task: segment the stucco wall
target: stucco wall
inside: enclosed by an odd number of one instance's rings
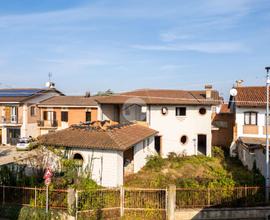
[[[91,173],[93,179],[99,184],[105,187],[115,187],[119,186],[123,184],[123,153],[118,151],[109,150],[87,149],[83,149],[73,148],[69,150],[69,158],[73,158],[73,156],[77,153],[81,154],[84,160],[83,169]]]
[[[236,138],[245,136],[246,137],[257,137],[264,138],[265,136],[263,132],[265,125],[265,109],[261,108],[238,108],[240,107],[236,108],[236,120],[237,132],[237,136]],[[253,111],[258,113],[257,124],[258,122],[258,134],[246,134],[243,132],[244,120],[244,112],[250,112],[248,111]]]
[[[212,114],[211,107],[205,107],[207,111],[205,115],[200,115],[199,110],[201,106],[178,106],[181,107],[186,107],[186,116],[182,116],[178,117],[175,114],[175,110],[176,106],[164,106],[159,105],[157,106],[150,106],[151,111],[147,113],[148,118],[148,122],[151,128],[157,130],[162,137],[162,145],[161,152],[163,156],[167,156],[169,152],[181,153],[185,153],[188,155],[193,155],[197,153],[197,136],[200,134],[207,135],[207,155],[210,156],[211,154],[211,116]],[[179,142],[182,135],[187,135],[188,139],[187,143],[183,145]],[[164,116],[161,113],[161,107],[166,107],[168,110],[168,114]]]
[[[256,154],[254,153],[249,152],[245,147],[239,144],[237,148],[238,154],[238,158],[242,161],[243,165],[248,167],[249,170],[252,170],[254,165],[254,162],[256,158]]]
[[[146,163],[147,161],[147,157],[152,155],[156,154],[154,142],[154,137],[150,137],[149,140],[149,145],[147,146],[147,138],[145,141],[146,145],[144,148],[143,146],[143,142],[141,142],[134,147],[134,171],[135,173],[139,171]]]

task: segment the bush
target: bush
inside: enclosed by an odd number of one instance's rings
[[[220,159],[223,160],[225,159],[225,153],[221,147],[213,146],[212,149],[212,156]]]
[[[147,162],[145,168],[157,170],[161,169],[165,164],[165,159],[164,159],[160,156],[151,156],[147,158]]]

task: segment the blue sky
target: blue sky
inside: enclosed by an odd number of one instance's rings
[[[0,87],[42,87],[48,78],[48,72],[53,72],[53,80],[59,89],[68,94],[80,95],[87,91],[96,92],[110,88],[115,91],[123,91],[140,88],[200,89],[205,85],[211,83],[226,96],[234,81],[238,79],[244,79],[246,85],[260,85],[264,83],[265,72],[264,67],[270,64],[270,0],[125,0],[95,0],[91,1],[81,0],[49,0],[43,1],[27,0],[0,1]]]

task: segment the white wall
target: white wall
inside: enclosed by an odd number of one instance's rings
[[[91,172],[92,176],[91,178],[101,185],[105,187],[115,187],[123,185],[123,153],[119,151],[107,150],[92,149],[72,148],[69,152],[69,158],[73,158],[73,156],[77,153],[81,154],[84,159],[83,169]]]
[[[150,112],[147,113],[148,118],[147,120],[151,128],[157,130],[162,137],[162,143],[161,150],[162,156],[167,156],[169,152],[182,153],[184,152],[188,155],[193,155],[197,153],[197,138],[198,134],[202,134],[207,135],[207,155],[211,157],[211,140],[212,136],[211,131],[211,116],[212,112],[210,106],[206,107],[207,111],[206,115],[200,115],[199,110],[202,106],[177,106],[178,107],[187,107],[186,116],[182,116],[178,117],[175,114],[175,110],[176,106],[172,106],[158,105],[150,106]],[[182,135],[187,135],[188,139],[187,143],[183,145],[179,142]],[[168,110],[168,114],[164,116],[161,113],[161,108],[165,106]]]
[[[263,128],[265,125],[265,109],[261,108],[241,108],[237,107],[236,110],[236,116],[237,134],[237,138],[245,136],[246,137],[257,137],[264,138],[265,136],[263,133]],[[258,135],[254,134],[243,134],[244,118],[244,112],[250,112],[248,111],[258,112],[258,117],[257,121],[259,128],[259,133]]]
[[[141,142],[134,147],[134,172],[136,173],[145,165],[147,161],[147,157],[153,155],[157,154],[155,150],[154,137],[154,136],[150,137],[149,138],[149,144],[147,147],[147,139],[145,140],[146,144],[144,149],[143,144],[143,142]]]

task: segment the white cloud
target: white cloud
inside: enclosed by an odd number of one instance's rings
[[[137,49],[143,50],[162,51],[174,51],[178,52],[185,51],[189,51],[205,53],[227,53],[242,52],[246,52],[248,49],[243,45],[239,43],[229,42],[205,42],[203,43],[192,43],[180,44],[160,45],[133,45],[130,47]]]

